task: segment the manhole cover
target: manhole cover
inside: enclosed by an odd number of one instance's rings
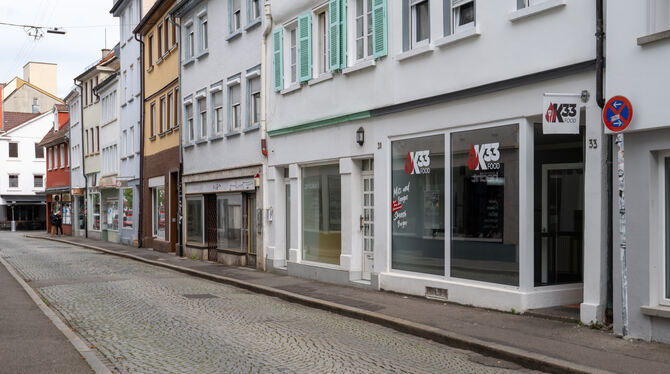
[[[183,296],[188,299],[205,299],[216,298],[218,297],[210,294],[184,294]]]

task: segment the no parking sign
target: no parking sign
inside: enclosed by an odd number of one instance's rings
[[[614,132],[621,132],[629,125],[633,117],[633,107],[629,100],[623,96],[614,96],[608,101],[603,109],[602,115],[603,121],[607,128]]]

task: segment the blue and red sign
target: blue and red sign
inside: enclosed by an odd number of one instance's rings
[[[629,125],[633,117],[633,108],[629,100],[623,96],[613,96],[606,104],[603,110],[602,115],[603,121],[607,128],[614,132],[621,132]]]

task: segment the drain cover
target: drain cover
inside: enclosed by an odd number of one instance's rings
[[[207,299],[216,298],[218,297],[210,294],[185,294],[182,296],[188,299]]]

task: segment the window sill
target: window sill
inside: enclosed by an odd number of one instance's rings
[[[645,315],[655,317],[666,318],[670,319],[670,306],[665,306],[660,305],[656,306],[644,306],[640,307],[641,313]]]
[[[537,14],[543,13],[556,8],[566,5],[566,0],[547,0],[547,1],[531,6],[516,10],[508,14],[509,21],[513,22],[533,16]]]
[[[319,75],[319,76],[308,81],[308,85],[311,86],[315,85],[322,82],[329,80],[333,78],[333,74],[329,72],[325,73],[323,73]]]
[[[193,248],[204,249],[208,249],[208,248],[205,244],[201,243],[188,242],[187,240],[186,245]]]
[[[433,48],[430,44],[426,44],[426,45],[421,46],[401,53],[397,55],[396,56],[397,61],[401,62],[408,59],[421,55],[432,52]]]
[[[241,132],[237,130],[235,131],[231,131],[225,134],[225,137],[228,138],[241,135]]]
[[[479,28],[474,26],[473,28],[463,31],[450,35],[446,36],[435,41],[434,44],[437,47],[443,47],[448,46],[460,41],[467,39],[476,37],[480,35]]]
[[[127,106],[127,103],[125,102],[123,103],[119,106],[123,108]]]
[[[147,73],[151,73],[149,72],[153,71],[153,65],[152,65],[148,68],[146,69]]]
[[[158,65],[161,63],[162,63],[163,59],[163,57],[161,56],[159,57],[158,57],[155,64]]]
[[[356,62],[353,66],[343,69],[342,72],[344,75],[348,74],[363,70],[368,68],[376,66],[376,61],[373,59],[366,59],[368,60],[364,60]]]
[[[637,38],[637,44],[638,46],[642,46],[662,40],[670,39],[670,29],[666,30],[650,34]]]
[[[183,147],[185,149],[190,148],[194,146],[194,143],[186,143],[188,144],[184,144]]]
[[[248,31],[257,26],[261,24],[261,18],[258,18],[254,20],[246,26],[245,26],[244,30],[247,31]]]
[[[300,89],[301,87],[302,86],[296,83],[287,88],[280,91],[280,94],[285,95],[296,91]]]
[[[195,143],[197,145],[208,142],[208,139],[198,139],[200,140],[196,140]]]
[[[258,124],[251,126],[244,129],[243,132],[246,133],[252,132],[260,129],[260,125]]]
[[[157,135],[161,138],[162,138],[166,136],[168,134],[165,132],[161,132]]]
[[[200,60],[200,59],[205,57],[208,56],[209,53],[208,50],[205,50],[201,52],[196,58],[196,59]]]
[[[217,134],[219,135],[215,135],[209,138],[210,141],[222,140],[224,137],[224,135],[222,134]]]
[[[242,35],[242,31],[240,30],[238,30],[233,33],[229,34],[225,39],[225,41],[230,41]]]
[[[192,58],[188,60],[183,62],[183,66],[186,67],[194,63],[196,61]]]
[[[152,135],[154,136],[149,137],[150,142],[151,141],[155,141],[156,139],[156,135]]]
[[[134,97],[131,96],[129,100],[128,99],[128,103],[130,103],[134,101]]]

